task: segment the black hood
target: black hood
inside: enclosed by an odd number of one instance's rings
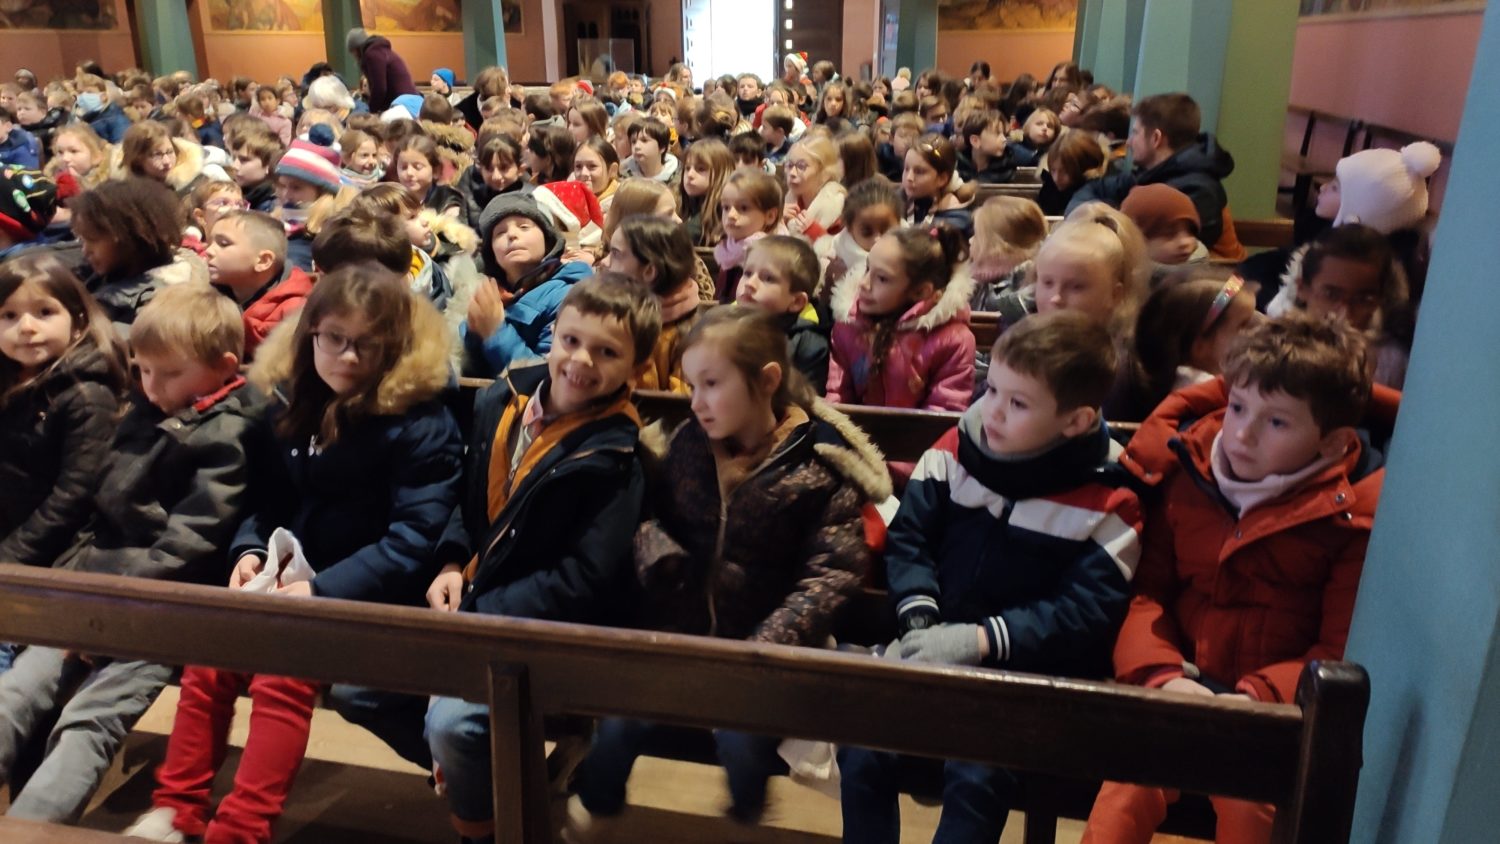
[[[1166,160],[1142,174],[1141,183],[1154,182],[1167,182],[1179,177],[1197,173],[1207,174],[1220,182],[1234,171],[1234,161],[1229,152],[1218,145],[1215,136],[1209,133],[1201,133],[1194,144],[1179,150]]]

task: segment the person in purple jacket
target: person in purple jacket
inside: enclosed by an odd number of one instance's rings
[[[372,35],[361,27],[351,28],[346,36],[346,48],[359,61],[361,72],[366,78],[369,98],[368,104],[372,113],[378,114],[390,108],[395,98],[402,94],[419,94],[405,62],[393,49],[389,40],[382,36]]]

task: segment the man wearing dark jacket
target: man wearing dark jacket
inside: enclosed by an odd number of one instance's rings
[[[1075,194],[1068,207],[1068,211],[1087,201],[1100,200],[1118,208],[1132,188],[1138,185],[1164,183],[1186,194],[1193,202],[1201,222],[1200,239],[1212,252],[1225,234],[1227,198],[1222,182],[1234,169],[1231,154],[1218,146],[1214,135],[1200,132],[1201,112],[1195,101],[1186,93],[1169,93],[1146,97],[1135,106],[1128,144],[1134,159],[1135,172],[1103,177],[1086,184]]]
[[[396,97],[406,94],[419,94],[405,62],[393,49],[388,39],[384,37],[371,35],[362,27],[351,28],[346,37],[346,47],[359,61],[361,72],[367,81],[369,109],[372,113],[379,114],[390,108]]]

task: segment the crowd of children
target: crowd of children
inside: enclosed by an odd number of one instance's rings
[[[370,78],[353,91],[324,64],[299,80],[207,82],[86,67],[43,86],[27,73],[0,88],[0,560],[274,592],[822,647],[850,599],[869,578],[890,584],[894,639],[883,657],[1106,679],[1185,693],[1288,703],[1303,663],[1341,656],[1381,482],[1380,451],[1363,429],[1370,408],[1395,404],[1421,288],[1425,178],[1439,165],[1429,145],[1351,155],[1318,203],[1328,228],[1293,253],[1243,259],[1222,181],[1234,166],[1184,93],[1128,102],[1068,63],[1002,90],[980,64],[962,80],[934,71],[858,82],[794,53],[778,79],[729,75],[695,88],[685,66],[655,82],[618,73],[528,91],[489,67],[466,95],[446,67],[417,95],[387,40],[356,29],[349,41]],[[129,831],[151,841],[268,842],[305,754],[317,684],[189,665],[151,808]],[[0,781],[40,747],[42,762],[10,802],[11,815],[76,823],[132,725],[176,674],[173,666],[0,645]],[[328,702],[434,775],[464,841],[493,840],[489,721],[484,705],[334,686]],[[587,842],[625,808],[625,784],[653,724],[604,718],[574,779],[566,836]],[[848,746],[838,751],[846,842],[896,842],[903,758]],[[939,842],[997,842],[1019,785],[1010,771],[947,762]],[[958,412],[958,424],[915,464],[889,463],[835,403]],[[1148,841],[1175,794],[1111,782],[1100,791],[1085,841]],[[716,731],[737,822],[758,822],[780,739]],[[228,797],[209,807],[237,695],[252,698],[251,731]],[[691,417],[673,432],[646,426],[631,399],[637,388],[690,394]],[[1271,807],[1216,799],[1222,840],[1269,841]],[[1039,200],[975,195],[1025,167],[1041,168]],[[492,378],[456,423],[457,375]],[[976,349],[971,314],[993,313],[1002,331],[993,347]],[[877,511],[888,529],[881,557],[866,530]],[[1143,422],[1131,438],[1113,423]]]

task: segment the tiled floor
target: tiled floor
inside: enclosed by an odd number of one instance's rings
[[[453,844],[456,838],[447,825],[445,806],[426,785],[426,774],[397,757],[379,741],[324,709],[316,713],[308,758],[276,834],[281,844],[394,844],[406,842]],[[720,813],[728,798],[720,771],[710,766],[643,758],[631,780],[630,808],[611,832],[610,841],[668,843],[727,842],[755,844],[828,844],[838,841],[840,824],[837,800],[783,778],[773,779],[770,805],[764,825],[750,830],[725,821]],[[176,702],[176,689],[172,686],[142,720],[85,819],[84,826],[119,832],[149,806],[152,769],[163,753]],[[903,841],[928,842],[937,818],[937,807],[921,806],[903,797]],[[1058,844],[1076,844],[1081,825],[1064,821],[1057,838]],[[242,747],[248,701],[243,701],[230,742]],[[232,752],[216,785],[220,794],[228,787],[239,755]],[[1019,844],[1023,835],[1018,814],[1009,825],[1002,844]]]

